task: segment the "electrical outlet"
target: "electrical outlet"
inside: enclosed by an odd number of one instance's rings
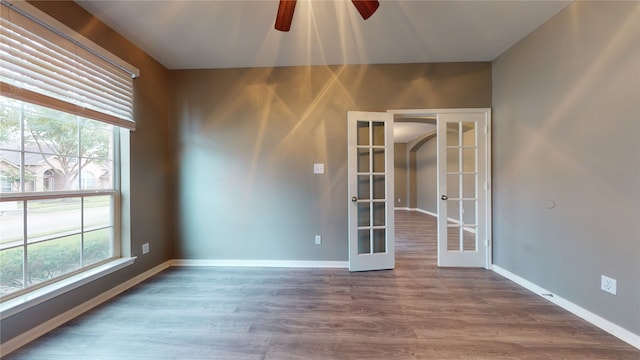
[[[617,291],[617,281],[604,275],[601,275],[601,289],[614,295],[616,295]]]
[[[321,243],[321,235],[315,235],[315,243],[316,245],[320,245]]]
[[[142,245],[142,251],[143,255],[149,253],[150,249],[149,243],[145,243],[143,244]]]

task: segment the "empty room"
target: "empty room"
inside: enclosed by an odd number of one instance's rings
[[[5,359],[521,359],[640,359],[640,3],[636,1],[528,1],[284,0],[42,1],[0,0],[0,358]]]

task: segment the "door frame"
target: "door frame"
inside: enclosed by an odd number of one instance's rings
[[[492,186],[491,181],[492,177],[491,162],[492,156],[491,152],[492,148],[491,135],[491,108],[438,108],[436,109],[402,109],[386,110],[394,115],[394,119],[397,117],[415,117],[436,116],[436,120],[438,114],[444,114],[485,113],[486,117],[486,127],[484,132],[486,144],[486,150],[485,154],[486,160],[485,191],[486,201],[486,205],[483,210],[485,211],[485,224],[486,231],[485,235],[487,251],[484,268],[489,269],[493,263],[492,252],[493,247],[492,240]]]

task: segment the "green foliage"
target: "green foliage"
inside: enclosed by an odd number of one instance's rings
[[[41,153],[54,153],[56,162],[51,162],[48,157],[43,156],[43,160],[51,166],[58,173],[64,176],[66,184],[71,184],[77,177],[80,169],[94,161],[98,161],[109,157],[109,146],[111,135],[109,127],[98,122],[82,118],[66,119],[66,116],[57,115],[56,117],[29,115],[26,120],[26,126],[28,133],[26,140],[35,144]],[[79,161],[80,156],[83,160]]]
[[[4,170],[0,170],[0,174],[3,176],[4,180],[9,182],[13,184],[18,183],[19,185],[20,179],[20,173],[19,169],[12,168],[8,168]],[[29,171],[25,171],[24,176],[25,178],[25,182],[29,182],[33,181],[37,178],[33,173]]]
[[[0,143],[8,141],[15,138],[18,133],[19,135],[20,128],[19,115],[19,111],[15,108],[10,107],[5,105],[5,101],[0,101]]]
[[[15,146],[21,142],[21,119],[24,119],[24,142],[29,151],[35,151],[44,154],[41,159],[64,180],[64,185],[57,189],[68,189],[77,178],[81,169],[92,163],[110,158],[110,145],[113,134],[113,127],[104,123],[36,105],[0,96],[0,144]],[[32,175],[32,179],[24,179],[25,183],[36,179]]]
[[[3,290],[5,287],[18,289],[22,288],[23,258],[23,249],[22,247],[16,248],[0,251],[0,286]],[[1,295],[4,291],[0,291]]]
[[[28,266],[27,287],[31,285],[63,275],[80,268],[80,235],[74,235],[63,238],[39,243],[28,246]],[[23,247],[0,251],[0,294],[9,293],[23,288]],[[108,235],[109,229],[105,229],[86,233],[84,239],[84,258],[85,266],[106,259],[110,257],[110,239]]]

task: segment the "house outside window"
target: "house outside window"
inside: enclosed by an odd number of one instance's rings
[[[81,179],[81,188],[85,190],[92,189],[94,189],[96,185],[95,183],[95,179],[94,175],[90,171],[86,170],[82,172]]]
[[[6,172],[7,171],[0,170],[0,192],[5,193],[14,191],[12,189],[12,184],[13,182],[10,173]]]
[[[49,169],[47,170],[46,170],[43,176],[43,190],[48,191],[55,189],[55,175],[53,171],[54,170]]]

